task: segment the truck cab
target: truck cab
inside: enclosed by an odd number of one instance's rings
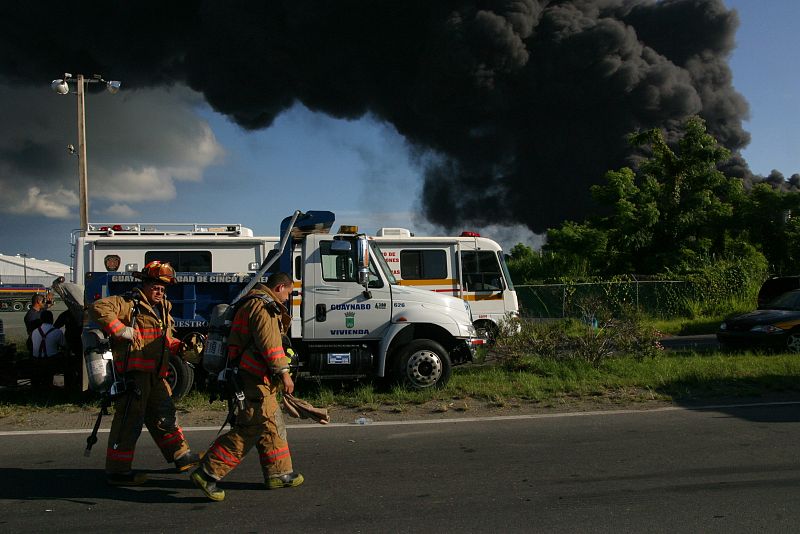
[[[471,361],[475,348],[484,341],[476,336],[468,304],[460,299],[398,284],[377,243],[364,234],[342,233],[334,235],[311,234],[302,241],[300,261],[295,263],[302,271],[299,295],[301,313],[293,318],[292,337],[296,337],[308,356],[306,361],[301,361],[300,372],[311,376],[354,377],[373,375],[381,377],[394,373],[399,379],[416,388],[425,388],[443,384],[449,379],[453,364]]]

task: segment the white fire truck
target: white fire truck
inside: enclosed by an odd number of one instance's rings
[[[469,304],[459,298],[398,284],[376,240],[355,232],[328,234],[334,219],[333,213],[315,211],[301,215],[294,227],[282,229],[291,232],[291,239],[275,269],[293,274],[296,289],[289,304],[293,313],[291,337],[299,359],[298,375],[316,378],[356,378],[392,375],[418,389],[441,385],[449,379],[452,365],[472,360],[475,349],[485,341],[476,335]],[[176,269],[179,284],[167,289],[179,334],[207,330],[211,311],[216,304],[231,302],[241,289],[270,258],[278,238],[253,236],[252,231],[240,225],[93,224],[85,236],[74,235],[74,274],[75,283],[84,282],[86,304],[99,298],[128,291],[137,281],[130,274],[152,260],[170,261]],[[191,368],[173,358],[171,375],[176,393],[185,393],[191,384]]]

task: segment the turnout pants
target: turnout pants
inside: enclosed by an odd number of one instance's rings
[[[190,451],[182,430],[177,424],[175,407],[171,397],[171,391],[165,380],[152,373],[130,371],[125,375],[134,381],[142,395],[137,395],[130,386],[127,392],[114,402],[114,414],[109,437],[106,461],[106,473],[122,473],[130,471],[134,456],[135,446],[144,424],[168,463]]]
[[[219,481],[238,465],[250,449],[255,445],[258,451],[260,463],[265,480],[274,475],[292,473],[292,462],[286,435],[286,429],[280,407],[276,398],[277,386],[265,385],[262,380],[246,372],[240,374],[246,399],[246,411],[237,413],[235,422],[230,431],[216,439],[205,456],[202,465],[206,473]]]

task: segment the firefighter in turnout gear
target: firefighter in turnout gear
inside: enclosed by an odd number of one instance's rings
[[[294,384],[289,372],[289,362],[282,344],[282,336],[288,329],[291,319],[283,304],[288,298],[293,288],[292,279],[286,273],[273,273],[265,284],[258,284],[243,298],[248,299],[235,314],[228,343],[228,359],[238,366],[238,375],[245,398],[245,407],[237,413],[231,430],[216,439],[190,478],[211,500],[222,501],[226,495],[216,484],[238,465],[254,444],[259,452],[259,459],[267,490],[299,486],[304,480],[302,475],[294,472],[282,413],[276,396],[281,386],[286,393],[293,393]]]
[[[167,263],[152,261],[134,276],[142,280],[142,287],[125,296],[112,296],[97,301],[89,307],[90,316],[111,337],[115,369],[118,379],[114,400],[114,415],[110,432],[106,460],[107,483],[114,485],[140,485],[147,481],[146,474],[132,470],[135,446],[145,424],[167,462],[174,462],[179,472],[187,471],[201,460],[191,451],[176,418],[176,411],[166,379],[170,354],[179,353],[181,343],[172,336],[173,319],[170,315],[171,305],[166,299],[166,286],[175,283],[175,270]]]

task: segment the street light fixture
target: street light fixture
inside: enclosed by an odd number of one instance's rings
[[[65,73],[63,79],[56,79],[51,82],[51,88],[57,93],[63,95],[70,93],[69,83],[76,83],[78,132],[78,146],[77,150],[79,173],[80,221],[81,232],[86,232],[88,228],[88,183],[86,153],[85,108],[84,100],[85,83],[105,83],[109,93],[115,94],[120,90],[121,82],[104,80],[101,75],[96,74],[88,79],[79,73],[74,79],[71,73]]]

